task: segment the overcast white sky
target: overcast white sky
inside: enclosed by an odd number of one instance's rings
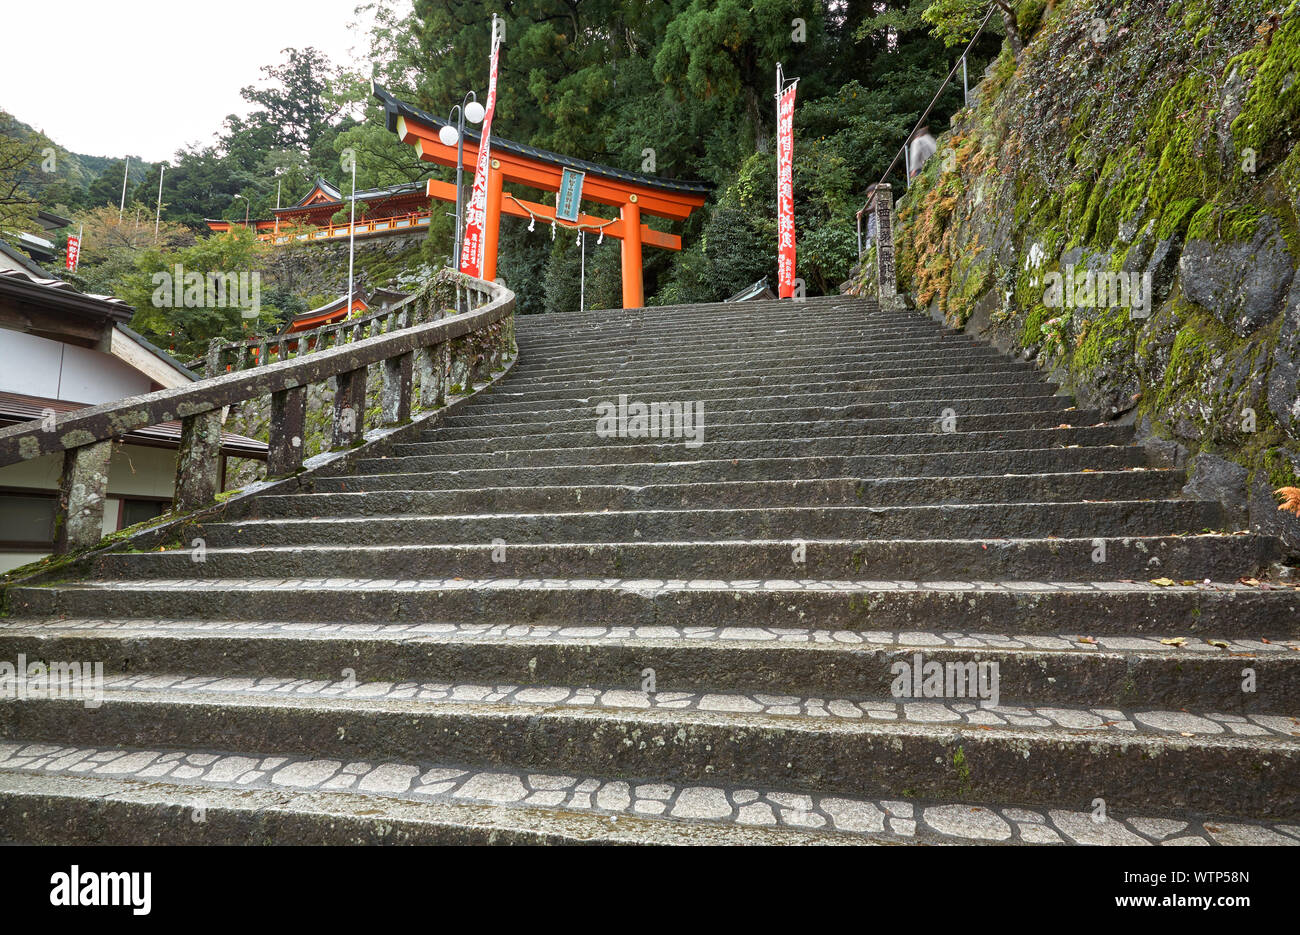
[[[351,50],[364,51],[364,34],[347,29],[361,0],[220,0],[200,4],[182,0],[46,0],[39,2],[6,2],[0,21],[7,36],[0,62],[0,108],[50,136],[55,142],[75,152],[109,156],[136,154],[150,161],[169,159],[184,143],[209,142],[227,114],[248,111],[238,89],[259,82],[261,65],[281,63],[283,48],[315,46],[340,65],[351,61]]]

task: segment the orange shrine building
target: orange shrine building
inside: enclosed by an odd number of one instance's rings
[[[349,209],[349,202],[338,188],[322,178],[317,178],[311,190],[295,205],[273,210],[273,219],[249,221],[247,225],[255,229],[260,240],[287,243],[293,238],[300,240],[330,239],[349,236],[348,221],[336,223],[332,219],[337,212]],[[427,227],[430,220],[430,205],[424,182],[411,182],[380,188],[357,191],[356,237],[396,233]],[[245,222],[209,219],[204,222],[215,232],[225,232]],[[309,228],[294,233],[294,228]]]

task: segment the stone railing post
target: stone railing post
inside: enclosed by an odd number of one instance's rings
[[[213,410],[184,418],[176,467],[175,486],[175,511],[185,512],[206,506],[214,502],[220,490],[220,456],[222,419],[220,410]]]
[[[104,441],[67,450],[64,455],[55,532],[54,554],[63,554],[96,544],[103,535],[103,524],[112,441]]]
[[[363,437],[364,431],[367,374],[368,366],[340,374],[337,378],[337,389],[334,402],[332,433],[332,449],[350,448]]]
[[[206,360],[206,377],[213,377],[222,373],[221,366],[222,351],[224,343],[220,337],[215,337],[210,340]]]
[[[879,184],[874,188],[869,209],[874,221],[876,252],[876,264],[875,277],[878,289],[878,298],[882,309],[896,309],[902,307],[902,300],[898,293],[892,229],[893,204],[891,185]]]
[[[383,381],[381,389],[381,407],[383,424],[390,425],[405,423],[410,419],[413,376],[414,351],[383,361]]]
[[[270,394],[271,402],[267,470],[267,477],[278,477],[296,473],[302,466],[305,446],[307,386],[299,386]]]
[[[449,368],[449,374],[448,379],[451,387],[458,387],[457,392],[464,393],[468,388],[468,383],[470,376],[470,366],[472,359],[472,344],[467,336],[448,342]]]

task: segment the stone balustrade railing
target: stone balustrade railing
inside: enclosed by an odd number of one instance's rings
[[[424,289],[396,303],[368,313],[305,331],[271,336],[259,336],[232,342],[214,338],[203,361],[193,362],[190,366],[208,376],[265,365],[274,359],[281,361],[328,348],[377,336],[454,314],[473,310],[490,301],[490,297],[467,282],[468,278],[443,270],[436,281],[450,282],[451,293],[441,289],[435,298],[432,290]]]
[[[379,424],[390,427],[410,421],[417,380],[420,406],[432,409],[446,404],[449,389],[486,382],[515,350],[513,322],[515,295],[503,286],[444,270],[402,306],[403,326],[277,361],[215,374],[198,382],[72,411],[51,420],[37,420],[0,429],[0,467],[58,453],[64,457],[56,521],[55,552],[61,554],[96,544],[101,538],[112,441],[136,430],[178,419],[183,423],[175,477],[174,512],[187,512],[214,503],[218,495],[222,409],[266,394],[271,397],[267,478],[292,475],[303,467],[308,385],[335,381],[332,448],[338,451],[361,443],[365,430],[367,377],[373,365],[382,373]],[[443,312],[463,306],[468,310],[444,317]]]

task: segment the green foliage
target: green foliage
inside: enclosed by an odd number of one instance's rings
[[[257,243],[251,231],[236,229],[226,234],[208,237],[180,250],[149,249],[138,255],[133,271],[123,277],[119,295],[136,309],[131,326],[162,346],[172,349],[179,357],[202,356],[211,337],[222,337],[229,340],[274,331],[283,317],[283,311],[271,303],[279,293],[262,293],[260,315],[254,319],[243,318],[241,309],[228,302],[219,306],[206,302],[196,305],[184,300],[177,306],[170,284],[176,267],[180,265],[186,274],[261,274],[263,247]]]
[[[963,45],[968,42],[981,23],[988,8],[986,4],[969,0],[934,0],[924,11],[921,18],[931,26],[931,32],[947,46]]]
[[[162,217],[206,234],[205,218],[268,218],[276,205],[296,202],[319,174],[346,191],[352,180],[339,161],[344,150],[357,154],[357,186],[366,189],[454,173],[421,161],[387,129],[369,90],[372,78],[431,113],[444,116],[471,91],[485,99],[490,18],[495,11],[506,19],[495,134],[623,169],[672,178],[701,178],[716,186],[711,202],[679,228],[685,250],[644,249],[646,300],[661,303],[721,298],[763,276],[775,277],[775,198],[772,159],[774,67],[800,79],[795,120],[795,193],[800,275],[812,294],[834,291],[856,261],[853,218],[867,186],[881,177],[950,64],[950,54],[921,17],[929,0],[833,3],[810,0],[669,0],[654,4],[623,0],[489,2],[485,0],[417,0],[408,7],[376,5],[363,67],[341,71],[314,49],[288,49],[241,92],[251,111],[227,117],[213,142],[180,150],[165,167],[132,158],[126,200],[152,208],[162,181]],[[549,232],[506,217],[502,223],[498,273],[517,291],[520,313],[572,307],[577,297],[578,250],[550,245]],[[42,204],[118,205],[124,163],[78,156],[65,176],[41,183]],[[589,308],[621,304],[619,243],[611,238],[598,246],[588,235],[586,300]],[[98,292],[141,291],[124,280],[139,273],[133,254],[118,253],[93,270]],[[436,267],[451,250],[451,222],[436,208],[421,258]],[[929,120],[937,133],[962,103],[960,85],[943,94]],[[187,342],[225,326],[221,322],[196,320],[177,323]],[[969,66],[976,76],[1001,42],[994,34],[978,44]],[[587,211],[611,217],[616,209],[588,203]],[[549,202],[551,197],[520,188],[520,196]],[[294,292],[284,291],[276,307],[288,307]],[[146,312],[150,325],[164,328],[160,316]]]

